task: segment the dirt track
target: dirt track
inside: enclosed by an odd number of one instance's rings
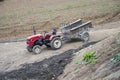
[[[41,54],[37,55],[27,52],[26,47],[26,46],[25,42],[21,42],[5,43],[0,43],[0,72],[3,71],[7,71],[19,68],[20,67],[19,65],[27,63],[32,63],[38,61],[40,61],[46,58],[48,58],[52,56],[57,55],[61,53],[70,49],[75,49],[84,44],[84,43],[78,41],[76,42],[69,42],[64,44],[62,48],[58,50],[54,50],[54,51],[50,49],[48,49],[45,47],[43,47],[43,52]],[[102,25],[97,28],[101,28],[98,30],[95,29],[91,30],[90,34],[91,38],[90,41],[97,41],[105,38],[112,34],[113,34],[120,30],[119,25],[120,25],[120,21],[116,22],[109,24]],[[118,28],[111,29],[114,25],[115,27],[115,23],[117,28],[118,26]],[[109,29],[101,29],[102,26],[106,27],[107,28]]]

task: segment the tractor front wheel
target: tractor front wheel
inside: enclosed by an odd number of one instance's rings
[[[62,46],[62,40],[58,37],[57,37],[53,39],[50,44],[52,49],[57,50],[55,49],[60,49]]]
[[[33,46],[33,50],[32,48],[33,53],[38,54],[40,54],[42,50],[41,51],[41,46],[40,45],[37,45]]]
[[[27,46],[27,50],[30,52],[32,52],[32,48],[29,46]]]

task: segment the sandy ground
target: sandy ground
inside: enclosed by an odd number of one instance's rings
[[[57,55],[61,53],[70,49],[75,49],[79,47],[85,43],[78,41],[77,42],[73,42],[65,43],[64,44],[62,48],[58,50],[55,50],[47,49],[44,45],[42,53],[37,55],[36,55],[32,53],[27,52],[26,47],[26,43],[24,42],[18,42],[4,43],[0,43],[0,71],[4,71],[2,72],[12,70],[20,67],[21,64],[30,63],[31,63],[43,60],[43,59],[48,58],[52,56]],[[93,28],[90,32],[90,41],[96,41],[101,40],[119,31],[120,31],[120,21],[112,23],[108,24],[110,23],[103,25],[100,25],[99,28],[101,28],[97,30],[98,27],[94,29]],[[104,25],[104,28],[107,28],[105,29],[101,29]],[[114,28],[111,27],[115,26],[114,27]]]

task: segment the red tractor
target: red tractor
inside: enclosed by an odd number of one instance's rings
[[[85,42],[87,42],[89,39],[89,34],[88,32],[90,28],[93,28],[92,25],[91,21],[89,21],[85,23],[83,23],[81,19],[80,19],[76,20],[76,21],[66,25],[62,25],[61,28],[61,35],[56,35],[57,31],[58,30],[54,29],[53,30],[52,34],[50,34],[45,31],[44,30],[43,34],[39,34],[28,37],[27,42],[27,46],[28,44],[27,48],[29,52],[33,52],[39,54],[41,51],[41,47],[42,45],[46,45],[47,47],[51,47],[53,49],[58,49],[62,47],[62,39],[63,41],[66,40],[70,40],[74,38],[77,38]],[[35,29],[34,32],[35,33],[36,33]]]
[[[62,36],[60,35],[56,35],[56,31],[54,30],[52,34],[47,33],[49,32],[43,31],[43,33],[41,34],[39,34],[31,36],[27,38],[27,49],[30,53],[31,52],[38,54],[41,53],[41,46],[43,45],[47,45],[45,46],[50,47],[55,50],[61,48],[62,46],[62,41],[60,37]]]

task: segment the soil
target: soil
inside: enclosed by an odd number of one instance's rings
[[[55,55],[58,55],[70,49],[75,49],[83,45],[84,44],[86,43],[84,43],[79,41],[75,41],[71,42],[63,43],[64,44],[62,48],[58,50],[51,50],[50,48],[46,48],[44,45],[42,48],[43,50],[41,54],[37,55],[33,54],[34,53],[29,53],[26,49],[26,44],[23,40],[23,42],[12,42],[0,43],[0,54],[1,52],[0,57],[0,73],[1,71],[3,72],[12,70],[17,69],[18,69],[22,66],[19,65],[29,63],[34,63],[36,61],[42,61],[43,59],[51,57]],[[96,27],[90,31],[90,42],[98,41],[104,39],[109,36],[114,34],[118,32],[119,30],[118,28],[120,24],[120,21],[117,22],[109,23],[103,25],[99,25],[96,29]],[[113,26],[113,30],[112,28]]]
[[[73,54],[75,51],[76,50],[72,49],[70,50],[69,50],[59,55],[57,55],[47,59],[45,59],[42,61],[29,64],[24,64],[22,68],[21,69],[10,71],[12,72],[7,72],[3,74],[3,73],[1,74],[0,72],[0,80],[31,80],[29,79],[36,80],[56,80],[57,77],[61,74],[62,74],[64,69],[67,64],[71,62],[73,55]]]
[[[74,52],[79,47],[80,50],[86,47],[91,47],[95,42],[96,44],[98,40],[99,41],[103,40],[108,37],[120,31],[119,24],[120,26],[120,22],[118,21],[119,22],[108,23],[104,25],[99,25],[96,29],[96,27],[90,31],[90,43],[87,44],[79,41],[71,42],[64,43],[63,47],[61,49],[57,50],[52,50],[49,48],[45,48],[47,47],[43,46],[43,50],[41,54],[36,55],[28,52],[26,51],[26,47],[25,42],[16,42],[4,43],[0,43],[0,68],[1,78],[2,76],[3,80],[7,80],[6,78],[9,78],[9,79],[13,77],[17,76],[23,80],[21,76],[23,76],[23,78],[24,78],[28,79],[22,74],[27,75],[32,75],[33,72],[34,74],[33,75],[38,76],[39,75],[35,75],[37,72],[38,71],[40,70],[44,74],[46,73],[46,71],[40,68],[44,65],[39,65],[42,64],[43,64],[43,62],[47,63],[50,68],[50,75],[46,74],[47,76],[51,76],[49,78],[42,75],[43,77],[41,78],[45,77],[45,79],[48,80],[52,78],[56,79],[58,76],[62,74],[65,67],[69,66],[69,64],[67,63],[70,63],[72,59],[70,59],[74,56],[70,54],[74,53],[71,51],[73,50]],[[53,73],[54,66],[58,73],[55,72],[55,78],[51,73],[52,71]],[[61,64],[59,65],[58,62],[60,58],[64,60],[62,63],[62,66]],[[68,58],[68,62],[65,59]],[[56,67],[56,66],[60,65],[59,66],[61,67]],[[30,74],[29,73],[27,74],[26,72],[30,72]],[[17,74],[21,74],[22,75],[20,76]],[[69,50],[68,52],[70,53],[67,53],[67,50]],[[69,71],[72,70],[71,67]],[[60,56],[61,56],[62,54],[62,57],[57,57]],[[61,69],[60,73],[59,70],[59,69]],[[37,79],[39,77],[36,77],[36,78]],[[101,27],[105,26],[104,27],[104,28]],[[99,49],[99,47],[96,48]],[[107,48],[106,46],[105,50]],[[41,72],[38,72],[40,74]],[[82,45],[85,44],[87,45]],[[54,63],[51,62],[53,61]],[[57,65],[55,66],[52,65]],[[72,50],[70,50],[71,48]],[[46,70],[48,70],[47,68]],[[23,69],[23,73],[22,71]],[[5,79],[5,75],[6,77]],[[63,80],[62,78],[61,80]],[[112,28],[113,27],[115,28]],[[83,47],[80,47],[81,46]],[[66,53],[63,53],[64,52]],[[69,54],[69,57],[68,55]],[[53,56],[55,57],[52,57]],[[13,74],[15,75],[12,75]]]
[[[117,36],[112,36],[120,31],[120,16],[119,5],[120,1],[118,0],[101,0],[103,1],[96,0],[92,0],[87,2],[84,0],[69,0],[71,1],[59,0],[54,1],[46,0],[29,0],[31,1],[25,0],[4,0],[4,2],[0,2],[0,13],[1,18],[0,33],[0,80],[58,80],[112,80],[120,80],[120,66],[119,68],[120,63],[114,64],[111,63],[110,60],[115,54],[120,52],[120,51],[119,44],[117,46],[115,41],[116,37]],[[68,23],[80,18],[84,21],[92,20],[92,23],[95,24],[94,29],[90,29],[90,40],[87,44],[79,41],[67,42],[62,43],[64,44],[62,48],[58,50],[51,50],[50,48],[46,48],[44,45],[42,48],[43,50],[41,54],[36,55],[32,53],[29,53],[26,49],[26,43],[25,41],[26,37],[32,35],[32,28],[34,25],[38,33],[42,32],[40,31],[42,30],[46,30],[46,28],[49,32],[54,27],[59,28],[61,22],[62,23]],[[86,53],[95,50],[97,54],[96,54],[99,61],[98,63],[94,65],[88,64],[76,65],[75,62],[82,59],[82,56]],[[79,1],[81,5],[84,5],[82,7],[76,6],[77,5]],[[79,50],[81,50],[79,52],[75,53],[75,52]],[[115,4],[111,6],[110,4]],[[118,43],[120,43],[119,41],[118,39]],[[90,3],[90,8],[89,6]]]
[[[76,53],[75,52],[75,56],[70,64],[66,66],[66,67],[63,74],[59,76],[59,80],[120,80],[120,69],[119,64],[120,66],[120,61],[116,62],[118,63],[113,63],[111,60],[115,55],[120,53],[120,32],[115,34],[107,38],[95,44],[83,49]],[[84,63],[86,62],[82,61],[83,57],[86,53],[92,52],[95,51],[95,58],[98,60],[97,63],[93,64],[89,63]],[[76,64],[77,61],[80,61],[80,64]]]
[[[60,23],[69,23],[76,20],[77,19],[81,19],[85,22],[91,20],[93,24],[99,24],[113,21],[117,21],[120,20],[120,7],[119,5],[120,1],[118,0],[101,0],[103,1],[95,0],[91,0],[87,1],[83,0],[71,0],[67,1],[63,0],[55,0],[51,2],[50,0],[29,0],[31,1],[25,0],[5,0],[5,1],[0,3],[0,41],[3,41],[13,39],[25,38],[26,37],[32,35],[32,27],[34,26],[38,33],[43,30],[51,31],[54,27],[59,28],[60,28]]]
[[[98,42],[98,41],[95,42],[91,42],[84,45],[77,49],[71,49],[59,55],[56,55],[47,59],[45,59],[39,62],[29,63],[31,64],[26,64],[22,65],[22,68],[8,72],[2,73],[0,73],[0,79],[3,80],[27,80],[31,79],[36,80],[57,80],[57,77],[63,73],[65,66],[71,62],[73,58],[74,55],[72,54],[78,51],[79,50],[94,44]]]

